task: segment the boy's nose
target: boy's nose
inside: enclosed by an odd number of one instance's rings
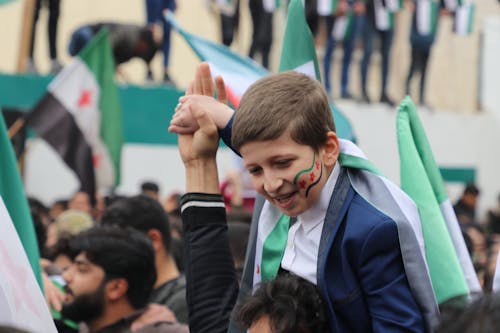
[[[276,194],[283,183],[281,179],[277,177],[269,177],[268,179],[267,177],[264,183],[264,189],[268,194],[272,196]]]

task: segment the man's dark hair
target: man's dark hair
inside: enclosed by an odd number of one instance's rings
[[[261,284],[254,294],[248,297],[241,305],[237,307],[234,314],[236,322],[240,323],[243,328],[249,328],[258,320],[264,316],[268,316],[272,332],[277,333],[325,333],[330,332],[327,319],[325,306],[317,287],[308,281],[295,275],[278,276],[275,280],[266,281]]]
[[[497,294],[485,294],[475,301],[466,306],[451,306],[441,311],[441,322],[435,333],[494,333],[499,331],[500,323],[500,294],[496,293]]]
[[[71,244],[76,253],[84,253],[89,261],[103,269],[105,273],[105,279],[109,280],[117,278],[123,278],[128,282],[127,298],[133,307],[137,309],[144,307],[148,302],[156,277],[156,272],[154,258],[154,251],[151,242],[145,235],[138,231],[131,228],[122,228],[115,226],[97,226],[82,232],[73,239]]]
[[[156,182],[151,182],[147,181],[149,182],[143,182],[141,185],[141,189],[143,192],[146,191],[150,191],[158,193],[159,191],[159,187]]]
[[[476,196],[480,194],[480,191],[478,187],[473,183],[469,183],[465,186],[463,194],[471,194]]]
[[[171,236],[169,222],[167,214],[159,202],[145,195],[138,195],[136,196],[123,198],[115,202],[105,210],[104,214],[101,220],[101,224],[106,225],[114,224],[123,227],[130,227],[145,233],[152,229],[156,229],[161,233],[165,249],[170,252],[171,246]]]

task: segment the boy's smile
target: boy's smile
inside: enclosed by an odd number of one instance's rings
[[[285,214],[289,216],[298,216],[308,209],[318,200],[320,193],[332,170],[336,159],[325,158],[325,148],[321,147],[316,153],[310,146],[297,143],[291,137],[288,130],[276,140],[257,141],[246,143],[240,149],[245,165],[251,176],[253,185],[258,192]]]

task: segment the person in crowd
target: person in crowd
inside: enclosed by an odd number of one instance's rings
[[[102,225],[117,225],[124,228],[129,227],[140,231],[148,236],[152,243],[155,253],[155,266],[157,275],[152,293],[149,301],[167,306],[175,315],[178,321],[182,323],[188,323],[188,315],[186,299],[186,283],[185,276],[181,274],[178,268],[174,257],[172,253],[172,239],[167,215],[158,201],[142,194],[134,197],[125,198],[114,203],[106,210],[101,221]]]
[[[154,251],[148,238],[140,232],[128,228],[106,227],[99,226],[80,233],[73,241],[72,246],[77,254],[71,266],[63,273],[63,277],[66,282],[66,295],[61,312],[62,316],[77,322],[85,323],[90,333],[119,332],[129,332],[133,321],[143,313],[149,299],[156,277],[154,261]],[[144,327],[136,332],[188,332],[177,324],[165,321],[152,324]]]
[[[365,18],[365,0],[340,0],[337,5],[337,10],[333,15],[326,17],[327,35],[327,39],[323,61],[324,79],[325,88],[331,96],[330,72],[333,54],[337,43],[336,37],[342,41],[343,52],[341,78],[340,97],[346,99],[351,99],[352,96],[349,90],[349,72],[352,56],[359,36],[362,30]],[[346,25],[350,27],[347,33],[340,36],[335,36],[335,27],[341,19],[348,20],[352,20],[352,23],[346,21]]]
[[[410,96],[410,87],[411,81],[415,73],[420,73],[419,96],[419,104],[425,107],[428,107],[425,96],[425,92],[427,73],[427,67],[435,37],[437,33],[438,21],[440,16],[438,8],[427,13],[419,8],[424,3],[417,1],[408,1],[413,12],[410,34],[411,54],[411,60],[406,82],[406,94]],[[444,1],[439,2],[428,2],[429,6],[441,7],[441,15],[447,14],[444,8]],[[436,24],[433,26],[424,26],[424,19],[431,24]],[[427,17],[421,17],[425,15]]]
[[[263,0],[249,0],[249,6],[252,22],[252,40],[248,56],[251,58],[255,59],[256,55],[260,53],[262,66],[269,69],[269,59],[273,38],[273,14],[274,8],[269,8],[265,6],[266,2]]]
[[[50,217],[53,221],[57,219],[57,218],[60,214],[68,209],[68,200],[64,199],[61,199],[54,201],[50,207],[49,215]]]
[[[160,190],[158,184],[155,182],[150,181],[146,181],[141,184],[141,194],[148,196],[156,200],[159,200],[159,194]]]
[[[381,68],[381,89],[379,102],[387,104],[392,107],[394,103],[387,93],[387,89],[389,77],[391,47],[393,39],[394,29],[391,23],[390,16],[394,15],[385,6],[383,0],[366,0],[366,17],[362,34],[363,48],[363,57],[361,63],[361,79],[362,101],[366,103],[372,103],[368,93],[368,75],[370,62],[373,51],[375,37],[378,36],[380,40]]]
[[[40,11],[42,6],[42,2],[46,2],[48,6],[48,37],[50,62],[50,73],[55,74],[61,70],[62,66],[58,60],[57,45],[57,39],[58,25],[60,13],[60,0],[50,0],[46,1],[40,0],[36,0],[33,16],[33,23],[30,44],[29,50],[28,71],[32,73],[37,73],[38,71],[34,59],[34,52],[36,36],[36,28]]]
[[[487,223],[489,232],[490,232],[496,235],[500,234],[500,193],[497,197],[497,199],[496,206],[493,208],[488,210],[487,215]]]
[[[477,223],[476,216],[476,208],[478,199],[480,195],[480,191],[478,187],[473,183],[468,183],[465,187],[461,196],[458,200],[453,207],[458,220],[461,225],[468,225]]]
[[[239,12],[240,0],[212,0],[217,4],[218,10],[220,16],[221,38],[222,44],[229,47],[232,43],[239,26],[240,10]]]
[[[340,148],[326,94],[318,81],[296,72],[285,72],[266,77],[253,84],[244,95],[237,113],[213,98],[213,89],[203,83],[194,84],[196,95],[182,97],[168,130],[179,133],[179,147],[186,172],[186,195],[182,207],[184,220],[195,220],[194,224],[217,224],[212,220],[220,220],[221,216],[211,216],[207,209],[202,218],[187,217],[189,207],[219,207],[221,203],[215,158],[218,141],[217,128],[227,144],[240,153],[251,176],[254,187],[261,196],[257,202],[240,293],[240,300],[244,299],[259,280],[273,279],[277,275],[288,272],[298,275],[319,286],[327,305],[327,312],[331,329],[338,332],[425,332],[430,330],[437,321],[438,311],[430,280],[427,272],[426,263],[412,227],[403,216],[392,217],[386,213],[392,210],[377,198],[362,189],[376,187],[368,175],[360,178],[360,170],[337,164]],[[258,244],[256,235],[276,224],[277,233],[272,237],[283,241],[274,244],[274,249],[268,248],[262,238]],[[212,234],[214,251],[217,244],[224,247],[215,230]],[[198,268],[188,279],[188,283],[205,273]],[[197,74],[200,78],[208,72],[202,63]],[[418,269],[405,269],[405,262],[413,261]],[[203,282],[194,282],[193,294],[203,286]],[[184,231],[186,245],[196,236],[185,234],[189,226]],[[229,287],[220,297],[231,297],[233,290]],[[401,243],[411,247],[411,251],[402,253]],[[232,324],[229,332],[240,332]],[[398,228],[404,228],[408,233],[398,233]],[[223,279],[219,282],[227,286],[229,282]],[[334,305],[342,299],[342,306]],[[386,196],[390,202],[394,196]],[[209,268],[218,271],[212,264]],[[226,277],[231,280],[231,271]],[[394,201],[390,205],[399,205]]]
[[[79,53],[96,34],[103,28],[107,28],[109,32],[109,36],[114,58],[115,65],[118,66],[134,58],[138,58],[143,60],[148,70],[150,70],[150,63],[158,49],[157,44],[154,38],[153,33],[149,27],[135,24],[129,24],[114,22],[101,22],[92,24],[86,24],[79,27],[72,33],[68,47],[68,53],[73,56]]]
[[[435,331],[435,333],[493,333],[498,331],[498,327],[500,327],[500,294],[497,293],[493,294],[484,294],[478,299],[466,305],[459,305],[448,308],[442,311],[442,319],[439,326]]]
[[[93,208],[92,201],[88,193],[80,191],[77,191],[71,198],[68,203],[68,209],[77,210],[92,215]]]
[[[274,332],[319,333],[327,333],[331,332],[328,326],[328,322],[324,302],[316,286],[305,279],[292,275],[284,275],[272,280],[263,282],[253,295],[249,296],[235,311],[235,321],[237,322],[250,333]]]
[[[171,45],[171,24],[166,20],[164,15],[166,10],[173,12],[176,10],[177,6],[176,0],[146,0],[146,20],[150,31],[154,31],[160,24],[162,28],[161,47],[163,55],[163,82],[170,85],[174,84],[169,74],[170,51]],[[147,76],[151,81],[153,78],[153,74],[151,69],[148,65],[148,72]]]

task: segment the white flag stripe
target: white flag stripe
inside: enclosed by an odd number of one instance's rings
[[[386,31],[390,29],[390,19],[389,15],[390,15],[389,11],[384,7],[381,1],[382,0],[374,0],[375,20],[376,28],[381,31]]]
[[[465,278],[471,294],[478,293],[482,293],[482,289],[480,285],[468,251],[457,219],[449,198],[442,203],[440,203],[440,208],[444,218],[459,261]]]
[[[435,0],[418,0],[416,9],[417,29],[420,35],[429,35],[431,32],[431,4],[430,2]]]
[[[317,5],[317,11],[320,16],[328,16],[332,14],[333,13],[332,2],[331,0],[318,0]]]
[[[332,36],[336,41],[340,41],[344,39],[348,23],[348,19],[346,15],[340,17],[338,17],[335,22],[334,27],[332,30]]]
[[[455,32],[460,35],[466,35],[469,33],[469,29],[470,21],[471,17],[470,16],[472,8],[472,4],[470,3],[464,3],[463,5],[458,7],[455,12]]]
[[[316,79],[316,75],[314,61],[312,60],[310,61],[305,63],[295,68],[294,71],[297,72],[304,74],[314,79]]]
[[[493,279],[493,284],[492,288],[493,292],[497,292],[500,291],[500,247],[499,249],[499,253],[497,254],[497,258],[495,271]]]
[[[2,272],[0,275],[0,323],[10,325],[30,331],[35,332],[57,333],[47,305],[39,287],[11,219],[1,197],[0,198],[0,222],[1,226],[0,239],[0,264],[2,268]]]

